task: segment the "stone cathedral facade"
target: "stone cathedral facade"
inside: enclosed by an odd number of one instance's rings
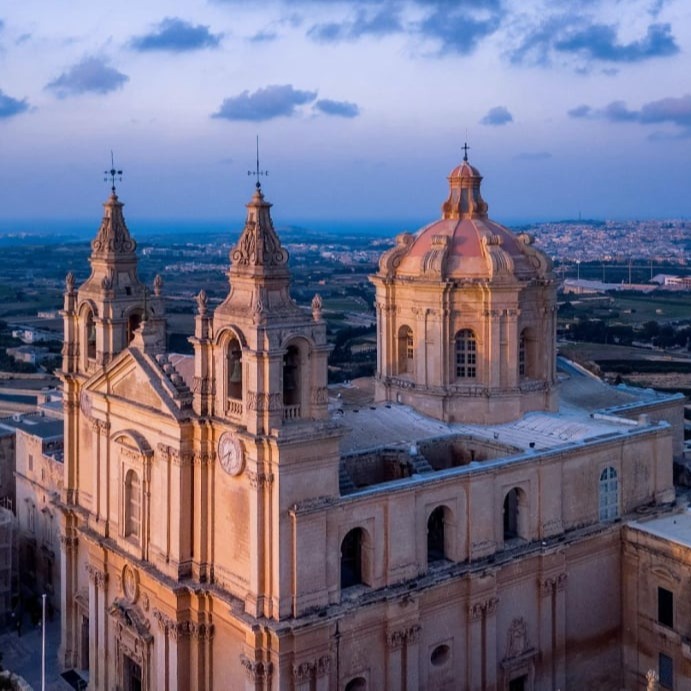
[[[451,172],[441,219],[414,234],[400,234],[374,274],[378,328],[378,365],[370,404],[352,405],[327,389],[327,329],[318,295],[306,311],[291,299],[288,255],[273,227],[269,205],[258,185],[247,207],[246,225],[230,256],[228,297],[212,312],[200,287],[191,357],[166,352],[165,302],[160,278],[149,291],[138,278],[136,248],[114,188],[92,246],[90,278],[80,286],[68,275],[64,300],[65,475],[62,496],[62,664],[81,671],[92,689],[132,691],[215,689],[308,691],[369,690],[644,688],[646,659],[629,668],[622,663],[621,520],[641,506],[662,513],[675,501],[671,465],[681,423],[679,398],[611,389],[578,371],[557,372],[555,345],[556,285],[549,261],[530,241],[489,220],[478,171],[465,160]]]

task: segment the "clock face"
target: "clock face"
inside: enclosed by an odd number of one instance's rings
[[[234,476],[241,473],[244,465],[244,460],[242,447],[240,443],[232,433],[226,432],[221,437],[218,443],[218,455],[221,467],[228,473]]]

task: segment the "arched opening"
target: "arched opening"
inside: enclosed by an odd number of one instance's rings
[[[341,589],[343,589],[364,583],[363,572],[363,555],[365,536],[363,529],[359,528],[355,528],[348,532],[341,544]]]
[[[503,507],[503,535],[505,541],[524,536],[525,529],[521,522],[525,517],[520,514],[525,511],[525,494],[518,488],[513,488],[507,494],[504,500]]]
[[[470,329],[463,329],[458,331],[455,337],[455,370],[457,378],[474,378],[477,374],[477,342],[474,332]]]
[[[91,360],[96,358],[96,329],[94,316],[92,310],[88,309],[85,314],[85,330],[86,352],[87,358]]]
[[[406,325],[399,328],[398,341],[398,374],[412,374],[414,371],[414,338],[412,329]]]
[[[139,310],[135,310],[129,315],[127,323],[127,343],[129,344],[132,340],[134,336],[136,331],[139,327],[142,321],[142,312]]]
[[[242,400],[243,392],[243,380],[242,349],[240,343],[237,338],[233,338],[229,343],[227,349],[227,397],[234,400]]]
[[[521,332],[519,339],[518,362],[518,373],[521,378],[525,377],[527,373],[526,368],[526,339],[525,330]]]
[[[345,691],[366,691],[367,687],[367,681],[362,677],[358,677],[348,682],[345,688]]]
[[[619,515],[619,504],[618,477],[615,468],[610,466],[604,469],[600,474],[599,487],[599,520],[604,521],[616,519]]]
[[[125,479],[125,537],[140,538],[141,516],[141,501],[140,482],[136,472],[131,469],[127,471]]]
[[[428,563],[443,560],[447,558],[446,549],[446,531],[445,527],[447,510],[444,506],[439,506],[433,510],[428,519],[427,526],[427,557]]]
[[[283,402],[284,406],[299,406],[301,399],[301,384],[300,379],[301,375],[300,368],[300,352],[297,346],[289,345],[283,359],[283,371],[282,375],[283,397]]]
[[[525,328],[520,332],[518,347],[518,370],[519,378],[538,378],[536,360],[537,343],[532,328]]]

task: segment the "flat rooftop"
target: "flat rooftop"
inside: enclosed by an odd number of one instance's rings
[[[644,521],[634,521],[627,524],[632,528],[681,545],[687,547],[691,547],[691,511],[688,509],[684,512]]]
[[[517,420],[505,424],[483,425],[443,422],[419,413],[409,406],[396,403],[375,403],[373,380],[369,378],[329,387],[332,417],[344,423],[348,430],[342,441],[341,454],[346,455],[360,453],[384,447],[405,447],[422,440],[445,436],[464,435],[513,446],[523,451],[549,450],[567,444],[595,441],[607,436],[626,434],[641,427],[635,420],[616,417],[618,412],[648,403],[668,400],[677,396],[640,388],[608,385],[579,366],[559,358],[559,409],[556,413],[538,412],[529,413]]]

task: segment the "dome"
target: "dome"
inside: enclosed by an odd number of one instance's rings
[[[527,281],[544,277],[550,272],[551,266],[547,257],[532,246],[532,238],[527,234],[516,235],[505,227],[488,218],[488,205],[481,196],[480,185],[483,178],[476,168],[465,160],[452,170],[449,176],[449,196],[442,206],[442,218],[424,227],[413,235],[406,233],[398,236],[396,247],[384,254],[380,262],[380,272],[402,278],[418,278],[466,280],[495,279]]]

